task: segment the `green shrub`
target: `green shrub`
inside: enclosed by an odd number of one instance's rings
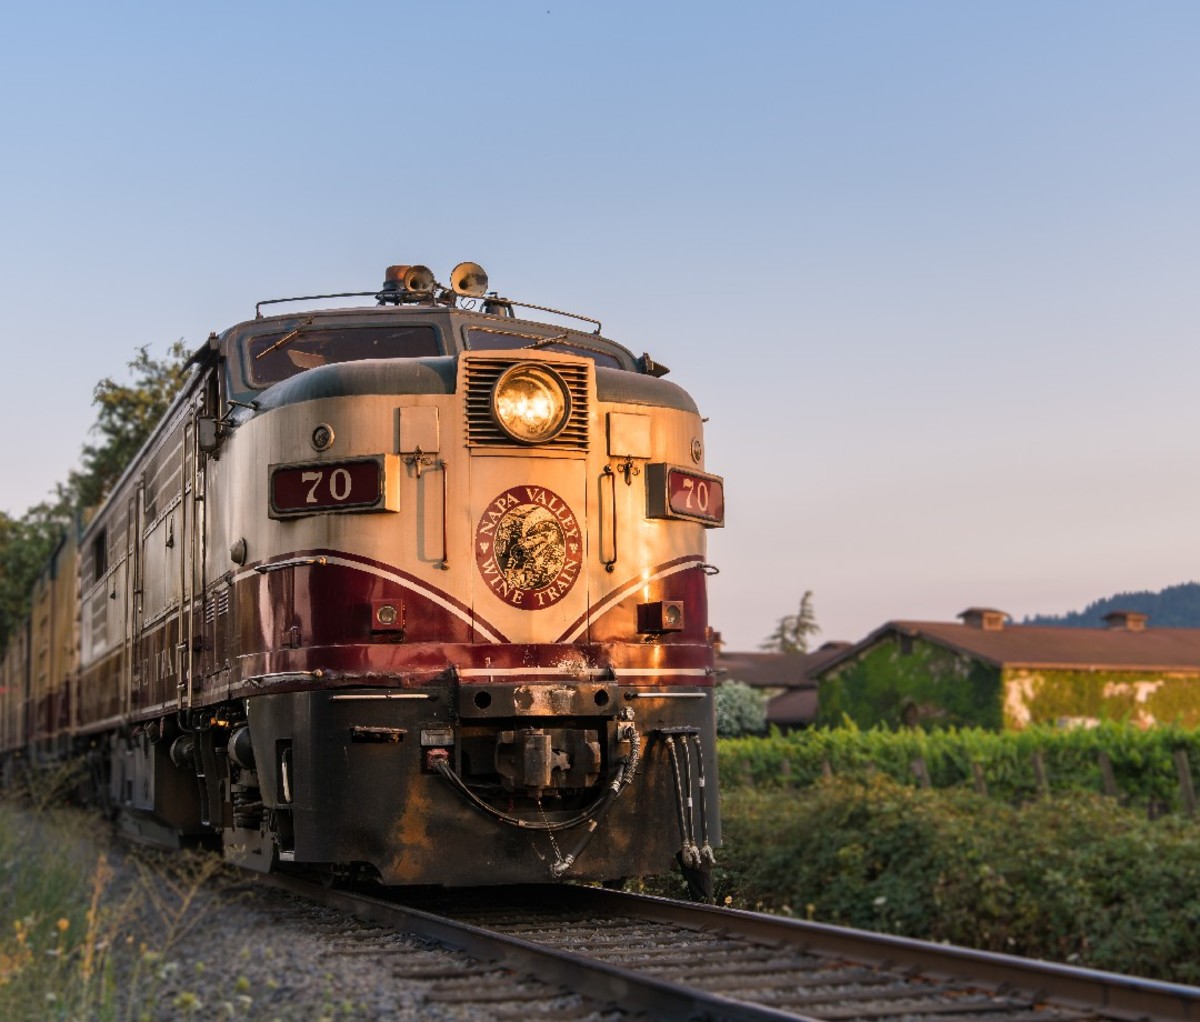
[[[723,740],[719,746],[719,767],[722,786],[752,785],[759,789],[804,787],[816,783],[827,770],[839,776],[864,777],[874,770],[903,783],[916,783],[912,762],[921,757],[934,787],[974,787],[974,763],[979,765],[991,796],[1008,801],[1026,800],[1039,792],[1031,759],[1036,751],[1042,756],[1051,791],[1101,792],[1100,752],[1108,754],[1120,796],[1127,801],[1161,803],[1166,809],[1179,807],[1179,781],[1173,754],[1179,748],[1187,753],[1194,787],[1200,790],[1200,730],[1166,726],[1150,729],[1109,722],[1090,729],[1031,728],[1020,732],[999,732],[977,729],[915,730],[819,728],[766,738]]]
[[[750,735],[760,735],[766,732],[766,697],[740,680],[726,680],[717,685],[714,695],[717,732],[719,737],[732,738]]]
[[[800,792],[731,790],[723,798],[725,846],[721,853],[720,892],[739,904],[840,924],[1192,983],[1200,978],[1200,825],[1180,817],[1152,822],[1100,796],[1074,794],[1014,806],[963,790],[928,792],[878,776],[861,782],[835,778]]]

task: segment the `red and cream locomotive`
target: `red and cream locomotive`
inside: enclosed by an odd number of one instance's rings
[[[483,269],[467,262],[442,287],[424,266],[391,267],[373,306],[262,315],[209,338],[171,410],[74,545],[67,542],[39,585],[32,618],[8,646],[0,695],[0,755],[85,752],[100,800],[128,833],[163,845],[217,836],[229,858],[265,870],[290,862],[332,873],[365,872],[388,884],[475,885],[573,878],[602,880],[665,871],[677,857],[693,877],[703,877],[718,841],[712,651],[706,613],[706,529],[724,524],[723,482],[705,471],[702,421],[690,396],[663,377],[665,368],[601,336],[599,323],[488,293]],[[520,308],[589,324],[582,329],[526,320]]]

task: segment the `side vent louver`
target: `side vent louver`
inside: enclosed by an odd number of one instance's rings
[[[216,593],[215,599],[209,599],[204,601],[204,619],[207,624],[213,624],[219,616],[227,615],[229,611],[230,599],[229,591],[226,587]]]
[[[471,357],[465,368],[467,445],[472,446],[494,446],[521,447],[493,419],[491,407],[492,394],[498,378],[509,368],[523,360],[511,358]],[[537,446],[541,448],[586,451],[588,447],[588,423],[589,419],[588,380],[589,363],[538,362],[553,369],[567,384],[571,399],[571,413],[565,428],[553,439]]]

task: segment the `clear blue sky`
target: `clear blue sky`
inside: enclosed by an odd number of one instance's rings
[[[670,365],[709,417],[709,468],[727,477],[728,527],[711,540],[713,622],[734,646],[752,649],[810,588],[824,638],[858,638],[890,617],[949,618],[971,603],[1024,613],[1068,610],[1116,590],[1158,587],[1200,576],[1200,288],[1200,4],[1166,2],[588,3],[455,3],[7,4],[0,18],[0,293],[2,509],[19,515],[68,473],[92,420],[91,387],[148,343],[157,354],[179,336],[191,344],[249,315],[260,297],[375,288],[389,262],[425,262],[443,276],[460,259],[481,261],[502,293],[601,317],[607,334]]]

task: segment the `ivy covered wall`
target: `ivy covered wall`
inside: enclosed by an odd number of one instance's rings
[[[885,638],[859,658],[842,665],[821,678],[817,725],[838,726],[846,716],[863,729],[875,726],[978,727],[999,730],[1004,724],[1001,672],[998,668],[917,638],[905,639],[894,635]]]
[[[1065,669],[1000,668],[917,637],[889,635],[855,659],[836,667],[821,679],[816,724],[835,728],[848,718],[860,728],[918,726],[927,729],[954,727],[1017,730],[1033,725],[1093,724],[1102,721],[1126,722],[1143,727],[1165,724],[1200,728],[1200,671],[1158,673],[1141,671]]]
[[[1189,727],[1200,726],[1200,672],[1153,673],[1147,672],[1029,669],[1008,668],[1004,672],[1004,727],[1018,729],[1034,724],[1091,723],[1103,720],[1125,721],[1144,727],[1160,724],[1173,724]]]

